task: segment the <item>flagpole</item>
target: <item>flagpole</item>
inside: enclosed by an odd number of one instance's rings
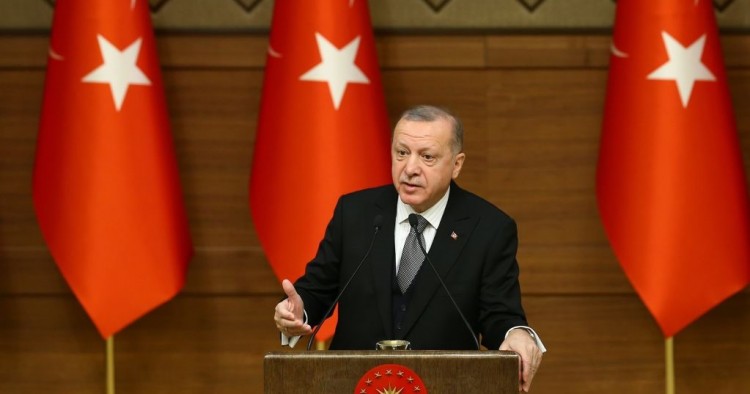
[[[106,394],[115,394],[115,380],[114,376],[115,372],[114,367],[114,334],[106,339]]]
[[[669,337],[665,339],[665,351],[666,373],[666,394],[675,394],[675,382],[674,359],[674,354],[673,337]]]

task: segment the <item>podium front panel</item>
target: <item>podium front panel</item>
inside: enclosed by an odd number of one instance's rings
[[[498,351],[317,351],[299,352],[285,351],[266,354],[264,362],[264,385],[266,394],[321,393],[348,393],[373,394],[388,392],[398,392],[405,394],[414,392],[435,394],[446,393],[518,393],[519,356],[514,352]]]

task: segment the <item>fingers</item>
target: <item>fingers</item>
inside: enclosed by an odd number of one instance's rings
[[[530,360],[528,360],[528,357],[523,357],[522,360],[521,389],[523,391],[528,393],[531,383],[531,379],[533,379],[533,375],[531,372],[532,368]]]
[[[275,311],[274,319],[277,323],[281,320],[288,320],[293,321],[296,317],[293,311],[292,306],[288,299],[285,299],[277,304]]]
[[[521,381],[522,383],[521,388],[524,392],[528,392],[530,388],[533,379],[538,369],[541,362],[542,354],[538,348],[534,347],[528,351],[527,355],[522,358],[523,371]]]
[[[303,314],[304,306],[301,299],[293,285],[290,281],[285,279],[282,282],[283,289],[288,298],[278,303],[275,309],[274,318],[275,323],[278,330],[288,336],[308,335],[312,332],[312,328],[303,322]]]
[[[275,309],[274,320],[278,330],[288,336],[294,336],[311,334],[312,330],[309,324],[305,324],[302,319],[297,317],[290,309],[290,304],[289,300],[284,300],[277,304]]]
[[[309,325],[305,324],[297,328],[293,327],[292,327],[284,329],[282,332],[289,337],[297,336],[301,336],[308,335],[312,333],[312,329]]]
[[[501,345],[499,350],[508,350],[515,351],[520,356],[519,373],[519,391],[528,392],[535,374],[538,369],[541,362],[542,354],[541,350],[537,347],[536,343],[526,331],[522,330],[513,330]]]

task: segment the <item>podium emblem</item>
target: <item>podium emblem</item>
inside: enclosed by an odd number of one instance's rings
[[[426,394],[427,390],[420,377],[412,370],[402,365],[396,364],[381,364],[367,371],[361,378],[355,388],[354,394],[410,394],[415,393]]]

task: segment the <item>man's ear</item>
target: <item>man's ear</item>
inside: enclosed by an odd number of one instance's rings
[[[462,151],[461,153],[457,154],[454,159],[454,166],[452,176],[453,179],[456,179],[459,175],[463,165],[465,159],[465,155]]]

